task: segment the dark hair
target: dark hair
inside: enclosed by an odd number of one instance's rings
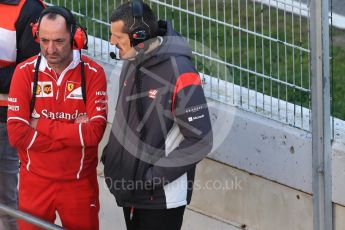
[[[135,21],[135,25],[133,25],[134,23],[134,19],[132,11],[132,2],[128,2],[121,5],[117,8],[113,10],[110,20],[111,22],[122,21],[124,22],[124,25],[123,32],[128,34],[131,32],[130,29],[132,26],[135,27],[141,26],[142,22],[140,21]],[[143,3],[143,20],[145,24],[149,27],[150,31],[150,38],[152,38],[157,37],[158,25],[157,19],[154,13],[150,7],[145,3]]]
[[[71,43],[73,46],[73,39],[74,35],[77,25],[74,17],[71,11],[68,9],[64,7],[58,6],[51,6],[49,7],[48,7],[41,12],[40,17],[38,23],[38,29],[39,31],[40,24],[43,17],[47,16],[47,18],[51,20],[55,20],[57,16],[58,15],[62,16],[65,19],[66,25],[67,30],[70,32],[71,38]]]

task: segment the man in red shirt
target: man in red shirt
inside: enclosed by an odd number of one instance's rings
[[[19,157],[22,163],[20,170],[19,203],[19,209],[51,222],[55,221],[55,210],[59,214],[64,228],[71,229],[87,229],[94,230],[99,228],[98,214],[99,208],[98,187],[96,169],[98,161],[97,149],[106,127],[107,102],[105,73],[100,65],[81,54],[80,49],[85,48],[87,41],[87,37],[84,30],[77,24],[71,12],[65,8],[53,6],[45,9],[41,14],[38,24],[34,26],[33,31],[40,43],[41,53],[18,65],[14,74],[9,95],[8,124],[9,142],[19,150]],[[23,221],[19,221],[19,229],[37,229],[36,227]]]

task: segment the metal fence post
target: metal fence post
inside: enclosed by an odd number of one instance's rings
[[[61,230],[65,229],[61,227],[38,218],[25,212],[12,208],[0,203],[0,213],[4,213],[17,218],[17,219],[21,219],[36,226],[40,227],[46,230]]]
[[[330,79],[329,56],[329,34],[328,1],[322,0],[312,0],[310,8],[310,33],[311,51],[310,55],[311,65],[311,73],[312,79],[311,83],[312,95],[312,160],[313,178],[312,182],[313,198],[313,220],[314,230],[329,230],[333,229],[332,209],[332,193],[331,152],[331,139],[330,116]]]

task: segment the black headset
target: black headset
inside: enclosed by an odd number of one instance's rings
[[[39,36],[38,32],[42,18],[46,15],[50,13],[54,13],[60,15],[65,18],[67,25],[69,25],[70,26],[71,44],[73,48],[79,50],[83,49],[87,49],[88,37],[87,38],[86,28],[83,27],[77,23],[71,11],[68,9],[64,7],[58,6],[49,6],[41,12],[40,16],[38,20],[35,24],[32,25],[32,33],[36,42],[39,42],[38,38]]]
[[[132,8],[133,23],[129,29],[129,35],[131,46],[138,50],[146,48],[144,42],[145,41],[151,38],[151,34],[149,25],[144,21],[143,14],[143,1],[141,0],[132,0],[131,4]]]
[[[129,33],[128,34],[130,41],[130,45],[137,51],[142,53],[144,51],[148,48],[146,44],[144,43],[145,41],[150,39],[151,37],[151,33],[149,25],[144,21],[143,14],[143,1],[141,0],[132,0],[131,3],[133,22],[129,29]],[[111,58],[116,60],[120,60],[122,59],[118,58],[114,51],[109,53],[109,54]]]

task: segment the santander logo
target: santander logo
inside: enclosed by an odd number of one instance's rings
[[[37,119],[41,117],[41,116],[42,115],[44,118],[51,119],[62,119],[73,120],[80,116],[86,115],[88,113],[79,113],[78,109],[77,111],[76,109],[73,113],[57,112],[51,112],[46,109],[45,109],[41,111],[41,114],[40,116],[39,112],[38,114],[36,110],[33,111],[31,115],[32,117]]]

